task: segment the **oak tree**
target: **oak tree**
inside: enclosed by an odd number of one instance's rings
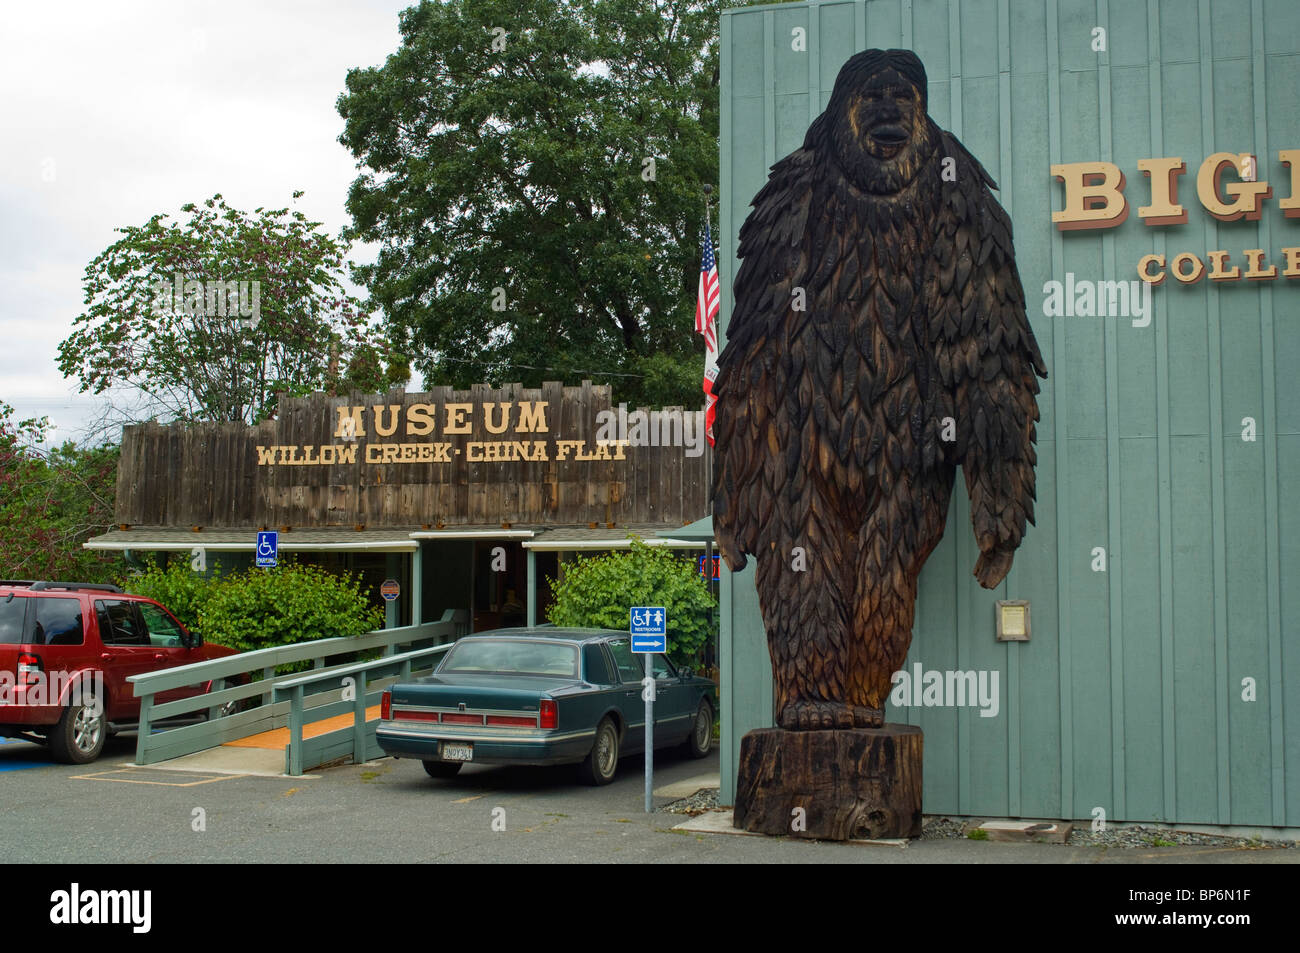
[[[611,380],[617,399],[699,406],[703,347],[692,330],[704,219],[702,186],[717,180],[719,2],[691,0],[449,0],[421,3],[400,14],[401,45],[381,67],[351,69],[337,107],[347,124],[341,138],[363,170],[351,187],[347,207],[353,221],[347,235],[378,244],[378,258],[355,272],[428,379],[463,387],[478,381]]]

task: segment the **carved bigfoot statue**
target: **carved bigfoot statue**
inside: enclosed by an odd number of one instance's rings
[[[774,670],[778,725],[789,730],[881,726],[892,673],[903,664],[911,639],[917,576],[942,536],[957,464],[963,467],[980,554],[973,573],[989,589],[1004,579],[1033,510],[1038,380],[1047,373],[1029,325],[1014,256],[1010,219],[988,191],[997,185],[955,137],[937,127],[927,114],[925,68],[912,52],[869,50],[853,56],[839,72],[827,110],[811,124],[802,147],[776,164],[741,230],[734,310],[717,380],[714,524],[723,554],[734,571],[756,556],[756,580]]]

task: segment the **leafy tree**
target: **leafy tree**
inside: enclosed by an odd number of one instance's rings
[[[711,638],[716,637],[716,621],[712,611],[717,603],[693,563],[665,549],[649,546],[634,536],[629,549],[595,557],[582,558],[566,565],[562,581],[550,580],[555,601],[547,616],[550,622],[562,626],[586,626],[627,630],[632,606],[664,606],[668,614],[668,656],[678,664],[692,661]]]
[[[143,225],[116,229],[123,236],[88,264],[83,283],[87,310],[73,322],[74,331],[59,347],[59,370],[80,381],[82,392],[119,387],[146,394],[154,414],[187,421],[259,421],[274,412],[279,391],[296,397],[322,388],[382,390],[409,377],[409,368],[375,337],[359,302],[344,291],[345,249],[297,210],[257,208],[252,214],[229,207],[219,194],[199,205],[182,206],[189,219],[180,224],[159,213]]]
[[[122,566],[121,558],[115,554],[85,550],[81,546],[87,539],[108,529],[112,522],[119,448],[112,445],[82,448],[69,441],[54,449],[43,449],[49,425],[46,418],[15,421],[13,408],[0,400],[0,578],[54,579],[98,582],[107,579]]]
[[[380,67],[351,70],[337,108],[347,124],[340,139],[366,169],[351,186],[347,206],[354,222],[347,235],[380,244],[377,261],[354,271],[384,311],[393,338],[408,344],[426,378],[463,387],[475,382],[612,379],[617,400],[699,406],[703,348],[693,328],[704,214],[701,185],[718,180],[718,0],[448,0],[414,6],[400,14],[401,47]]]

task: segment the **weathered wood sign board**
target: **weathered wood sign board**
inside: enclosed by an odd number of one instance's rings
[[[141,425],[124,428],[116,508],[118,523],[155,526],[246,527],[252,525],[322,526],[532,523],[564,524],[658,522],[676,526],[707,514],[710,454],[699,450],[692,411],[666,407],[640,429],[607,425],[618,416],[608,387],[585,382],[576,388],[548,382],[533,390],[516,384],[459,391],[444,387],[421,393],[392,392],[385,395],[314,396],[284,400],[278,418],[261,424]]]

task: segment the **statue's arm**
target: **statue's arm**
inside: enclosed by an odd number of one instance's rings
[[[992,589],[1005,578],[1029,522],[1034,518],[1038,378],[1047,373],[1027,318],[1025,296],[1015,263],[1011,222],[988,188],[993,181],[959,143],[946,136],[950,151],[957,159],[957,181],[943,183],[942,210],[927,287],[931,295],[931,332],[938,372],[956,432],[949,458],[962,466],[971,505],[972,524],[980,554],[974,573],[983,587]]]
[[[790,356],[783,351],[791,320],[807,319],[807,311],[791,312],[792,292],[808,269],[806,226],[810,212],[812,153],[801,149],[777,163],[740,231],[738,252],[741,262],[733,287],[734,304],[727,328],[727,343],[719,358],[719,373],[713,388],[718,399],[714,428],[713,512],[715,533],[729,568],[739,571],[746,563],[746,553],[755,553],[761,529],[776,517],[775,503],[785,484],[790,454],[799,452],[799,437],[781,411]]]

